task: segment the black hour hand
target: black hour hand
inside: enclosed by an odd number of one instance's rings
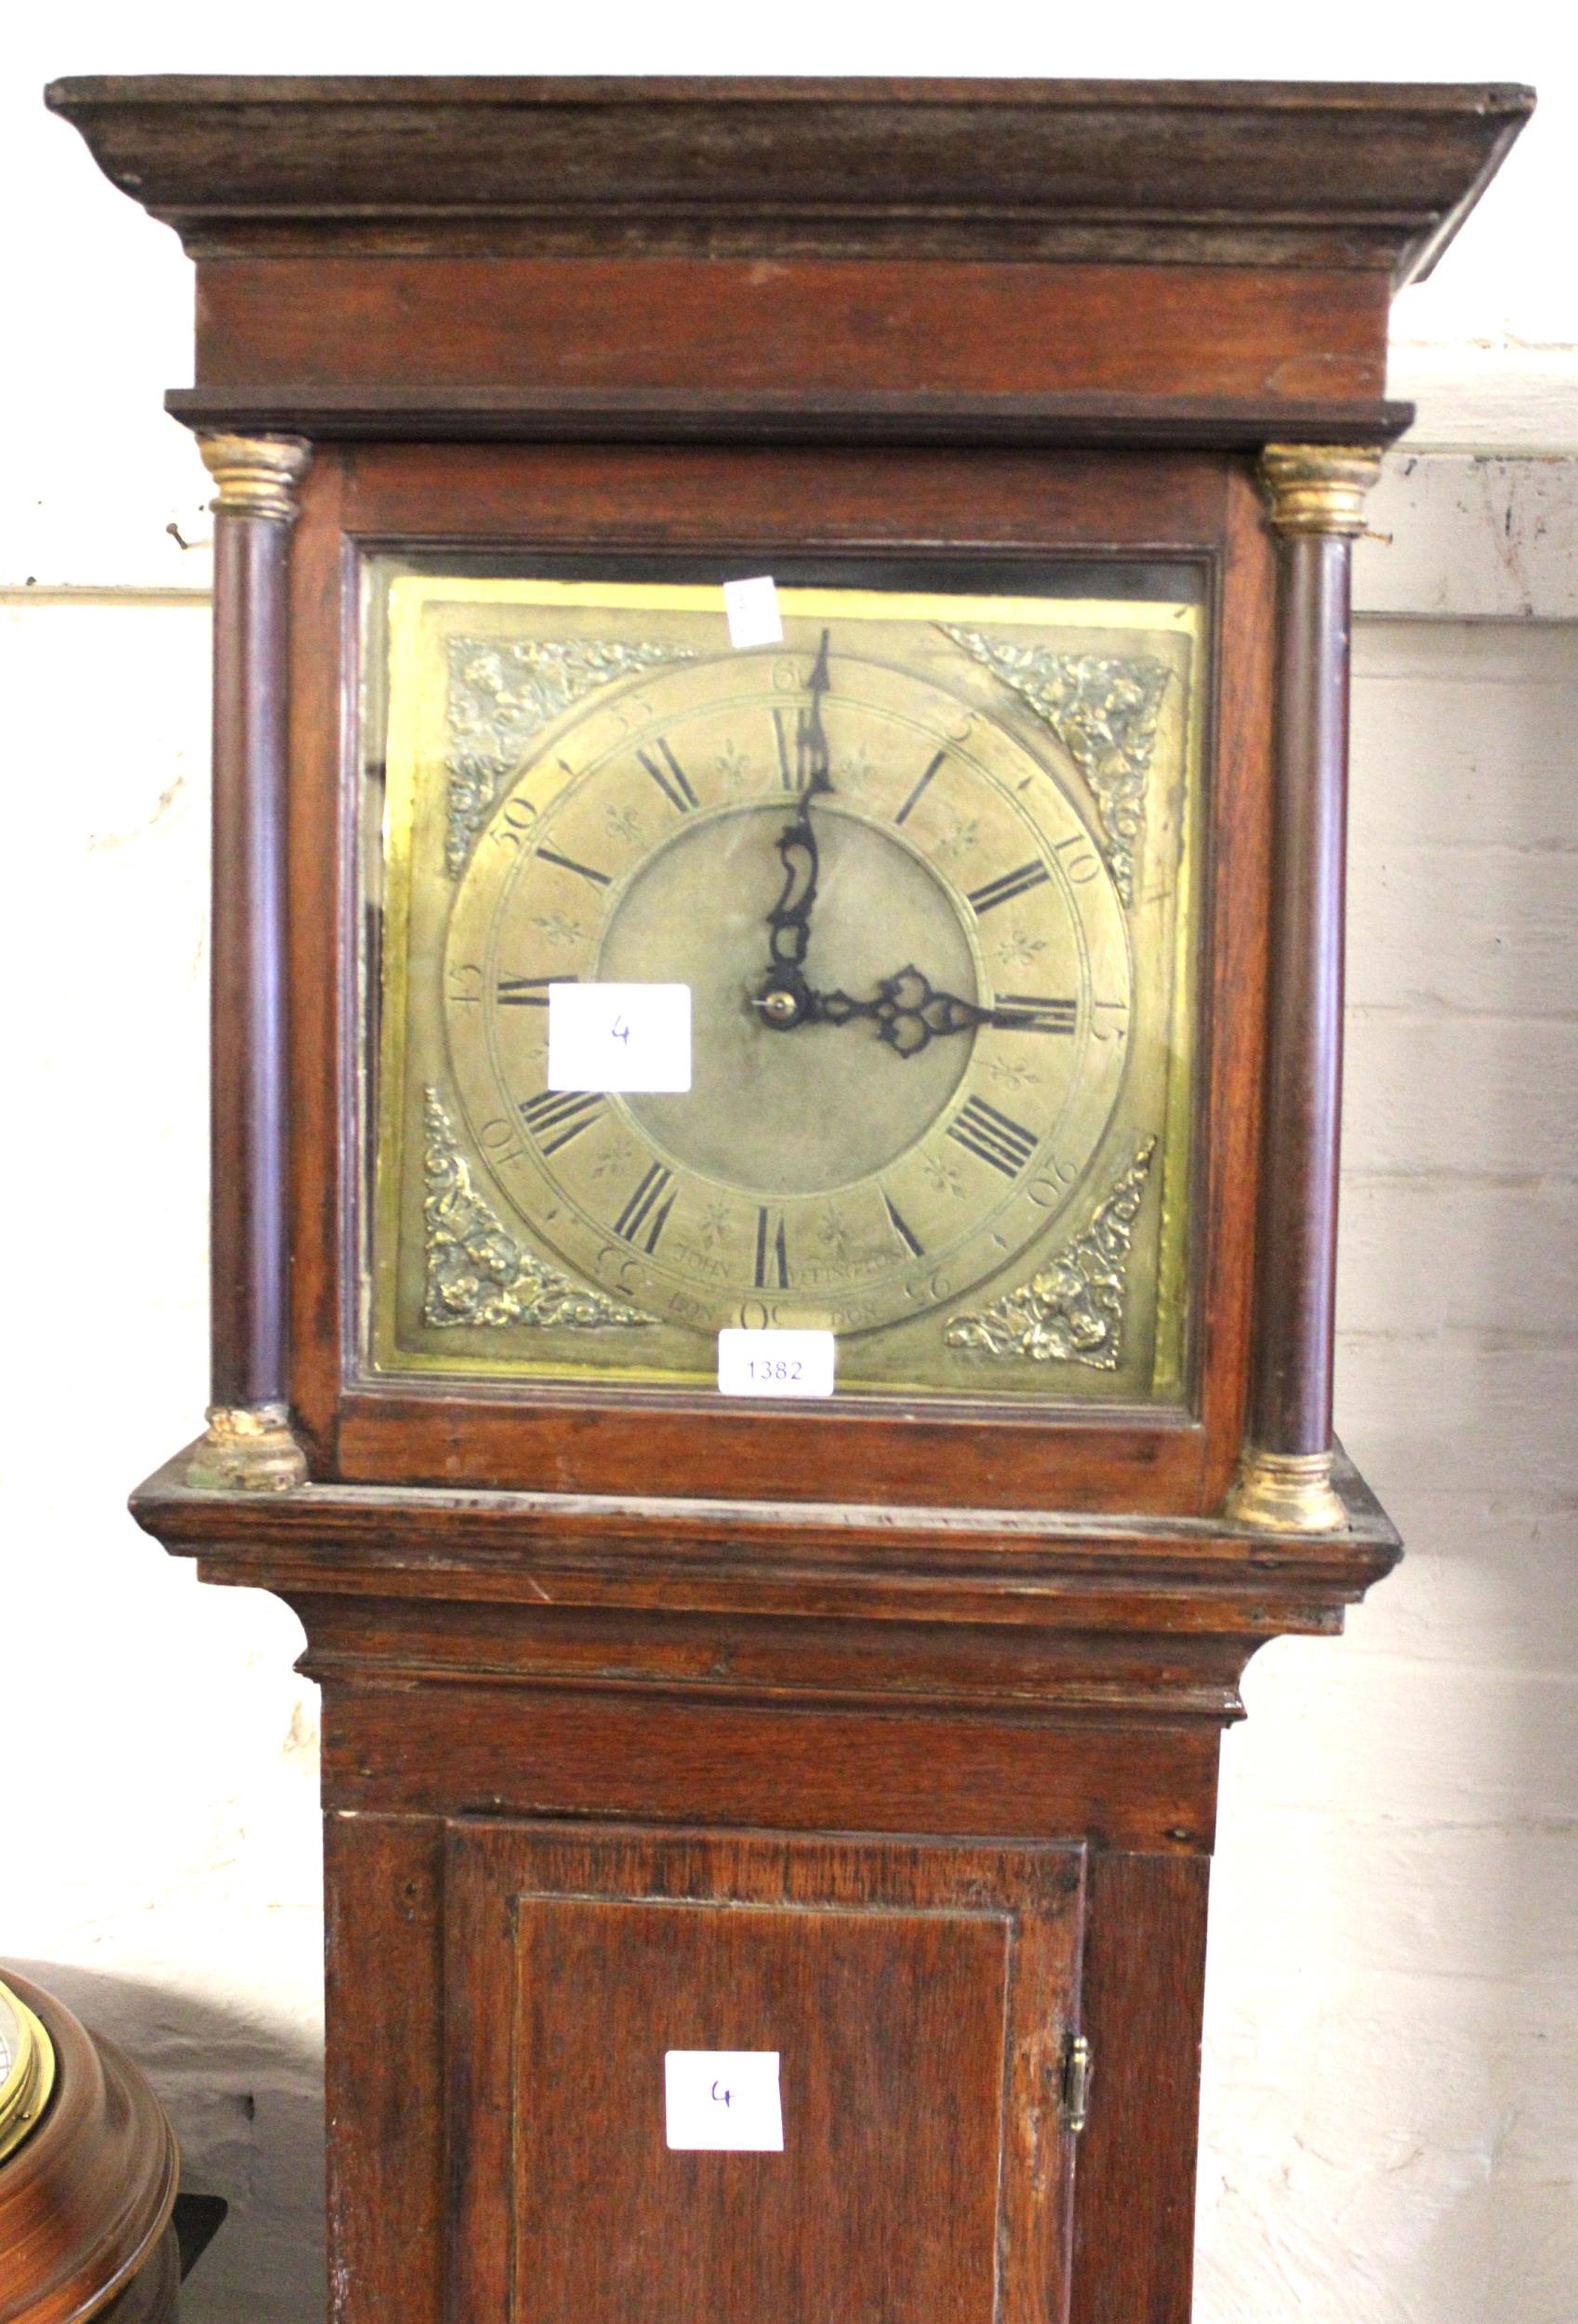
[[[880,980],[873,999],[858,1000],[841,990],[815,996],[813,1013],[817,1021],[838,1025],[858,1021],[873,1021],[880,1039],[905,1058],[921,1053],[933,1038],[967,1031],[988,1020],[989,1014],[953,995],[935,989],[924,973],[911,963],[895,975]]]
[[[1007,998],[988,1009],[935,988],[926,975],[911,963],[893,976],[880,980],[874,998],[858,1001],[841,990],[810,996],[810,1013],[816,1022],[839,1024],[858,1021],[873,1021],[880,1039],[904,1058],[923,1052],[932,1040],[989,1025],[1004,1029],[1073,1033],[1075,1002]]]

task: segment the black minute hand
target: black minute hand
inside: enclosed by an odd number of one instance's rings
[[[926,975],[911,963],[893,976],[879,980],[875,997],[860,1001],[839,990],[828,994],[805,993],[805,1014],[810,1021],[837,1024],[869,1020],[876,1023],[879,1038],[905,1058],[920,1054],[933,1039],[988,1026],[1026,1031],[1074,1033],[1075,1002],[1006,998],[988,1009],[933,987]]]
[[[819,793],[831,793],[829,747],[822,719],[822,700],[830,684],[828,667],[829,633],[825,627],[809,685],[810,701],[797,718],[795,778],[800,799],[795,816],[782,830],[776,844],[786,873],[782,894],[768,915],[769,966],[756,1006],[771,1027],[785,1031],[811,1014],[811,996],[803,974],[819,871],[818,844],[811,815],[811,800]]]

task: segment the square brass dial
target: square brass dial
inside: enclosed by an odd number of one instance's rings
[[[716,584],[512,577],[375,567],[365,755],[386,782],[372,873],[382,941],[367,968],[373,1164],[365,1339],[376,1373],[657,1386],[712,1382],[719,1329],[739,1324],[832,1329],[841,1393],[1140,1405],[1182,1401],[1185,1380],[1203,616],[1196,575],[1117,573],[1028,594],[779,585],[782,643],[736,651]],[[549,1087],[549,987],[564,984],[677,984],[691,993],[693,1083],[684,1093],[645,1094]]]

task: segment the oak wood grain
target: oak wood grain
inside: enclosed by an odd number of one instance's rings
[[[1239,1677],[1258,1639],[1237,1632],[1093,1628],[869,1619],[824,1612],[744,1616],[568,1604],[533,1604],[517,1598],[324,1593],[295,1577],[279,1579],[313,1642],[301,1666],[325,1683],[377,1674],[421,1683],[476,1677],[492,1684],[570,1684],[623,1693],[654,1688],[700,1700],[838,1705],[967,1706],[993,1711],[1037,1707],[1097,1714],[1157,1713],[1221,1723],[1240,1715]],[[1073,1619],[1101,1620],[1100,1607]]]
[[[476,386],[554,394],[705,388],[712,393],[955,395],[1263,399],[1268,404],[1380,399],[1385,390],[1386,276],[1359,270],[1188,266],[978,264],[907,258],[623,258],[351,257],[334,251],[311,257],[205,258],[198,270],[196,383],[206,390],[296,383],[450,392]]]
[[[1116,1854],[1092,1857],[1082,2017],[1096,2059],[1089,2122],[1080,2146],[1071,2324],[1190,2324],[1200,2029],[1204,1982],[1208,1858]]]
[[[932,390],[913,382],[888,390],[851,387],[836,393],[796,388],[717,389],[688,380],[669,388],[508,387],[449,380],[405,386],[376,381],[351,386],[285,379],[235,381],[167,390],[166,407],[189,427],[298,432],[320,441],[405,442],[484,441],[627,442],[802,443],[1162,451],[1187,448],[1257,452],[1272,440],[1344,444],[1389,442],[1412,424],[1412,404],[1326,393],[1319,401],[1284,394],[1193,396],[1089,389],[1021,394],[996,390]]]
[[[299,1167],[293,1181],[294,1402],[321,1476],[576,1491],[737,1492],[743,1497],[831,1498],[1202,1513],[1218,1503],[1238,1450],[1256,1164],[1244,1126],[1257,1084],[1264,993],[1253,964],[1265,911],[1266,656],[1271,615],[1266,544],[1243,464],[1218,455],[1138,455],[1118,469],[1095,452],[1047,455],[797,448],[349,445],[322,455],[310,480],[295,553],[292,611],[292,982],[306,1012],[292,1061]],[[822,1411],[740,1413],[697,1393],[371,1381],[344,1360],[355,1330],[361,1182],[353,1144],[359,938],[353,770],[343,706],[357,699],[355,544],[455,544],[542,551],[673,550],[719,558],[951,551],[1074,556],[1129,551],[1189,559],[1213,575],[1220,714],[1210,777],[1201,898],[1206,919],[1228,931],[1199,1033],[1200,1104],[1213,1127],[1212,1196],[1196,1206],[1197,1419],[1185,1413],[1044,1414],[980,1405],[917,1416],[898,1399],[847,1401]]]
[[[1209,968],[1208,1022],[1216,1035],[1207,1050],[1207,1093],[1196,1112],[1195,1198],[1210,1216],[1219,1212],[1235,1226],[1219,1263],[1196,1278],[1196,1326],[1202,1352],[1200,1409],[1210,1441],[1202,1505],[1216,1509],[1228,1487],[1245,1416],[1253,1306],[1251,1225],[1239,1209],[1245,1189],[1258,1184],[1265,1159],[1262,1134],[1269,911],[1273,873],[1274,631],[1266,615],[1276,597],[1275,555],[1255,483],[1242,466],[1233,469],[1227,512],[1227,547],[1219,570],[1221,617],[1210,700],[1208,757],[1214,797],[1199,890],[1200,941]]]
[[[444,1909],[443,1827],[439,1819],[380,1818],[353,1806],[325,1817],[327,2184],[331,2324],[370,2324],[397,2314],[407,2324],[439,2324],[444,2314],[444,2226],[442,1973]]]
[[[1082,1851],[733,1834],[454,1823],[449,1826],[445,1979],[455,2187],[454,2314],[527,2312],[550,2324],[605,2315],[638,2324],[680,2311],[765,2324],[784,2315],[879,2314],[897,2324],[1048,2324],[1058,2314],[1071,2142],[1056,2119],[1060,2062],[1077,2006]],[[663,2060],[666,2050],[774,2050],[781,2059],[782,2154],[671,2153],[664,2141]]]
[[[1497,86],[926,79],[413,78],[166,75],[70,79],[51,85],[46,102],[78,126],[105,172],[201,253],[239,249],[674,251],[786,257],[804,252],[988,259],[1017,254],[1147,262],[1174,257],[1375,269],[1402,282],[1429,269],[1532,110],[1532,91]]]
[[[1211,1844],[1218,1723],[1134,1715],[1101,1720],[1002,1708],[988,1719],[894,1705],[858,1709],[689,1699],[676,1689],[624,1693],[566,1684],[540,1687],[461,1682],[415,1689],[410,1680],[364,1678],[325,1688],[324,1784],[325,1804],[404,1815],[557,1816],[830,1830],[857,1829],[1091,1840],[1093,1845],[1181,1854]]]
[[[1266,1537],[1217,1518],[1180,1519],[825,1503],[614,1497],[312,1485],[268,1500],[187,1486],[180,1455],[143,1485],[130,1504],[137,1521],[176,1552],[197,1556],[207,1578],[303,1593],[553,1606],[603,1606],[908,1623],[968,1623],[1158,1636],[1193,1633],[1253,1639],[1288,1629],[1328,1631],[1399,1555],[1397,1532],[1339,1449],[1335,1477],[1350,1512],[1347,1531],[1329,1537]]]
[[[1335,598],[1323,552],[1296,553],[1282,720],[1312,720],[1306,749],[1273,760],[1274,556],[1250,464],[1266,441],[1383,442],[1407,416],[1383,401],[1389,286],[1429,269],[1530,112],[1523,89],[1115,83],[232,80],[192,77],[60,83],[48,95],[117,182],[198,255],[198,380],[171,403],[191,423],[300,430],[318,443],[291,552],[287,650],[276,550],[221,525],[216,1008],[216,1388],[249,1402],[287,1386],[317,1481],[277,1496],[192,1489],[173,1461],[135,1497],[138,1521],[211,1579],[279,1591],[300,1615],[324,1693],[331,2309],[335,2324],[472,2324],[475,2317],[865,2316],[912,2324],[1187,2324],[1205,1906],[1220,1742],[1249,1653],[1280,1631],[1328,1631],[1399,1553],[1391,1525],[1345,1462],[1348,1531],[1314,1540],[1250,1535],[1218,1514],[1249,1411],[1255,1219],[1279,1350],[1320,1340],[1335,1084],[1329,944],[1302,1049],[1285,1039],[1291,882],[1331,911],[1341,830],[1272,810],[1330,772]],[[361,1355],[365,957],[377,964],[378,908],[362,891],[362,561],[406,549],[480,557],[684,560],[690,575],[892,561],[1187,559],[1203,577],[1213,662],[1197,901],[1208,971],[1197,1017],[1187,1390],[1174,1412],[1044,1419],[1022,1406],[729,1412],[706,1396],[376,1380]],[[663,2043],[780,2047],[802,2148],[776,2181],[765,2158],[666,2157],[625,2100]],[[1097,2063],[1079,2152],[1053,2119],[1061,2041],[1082,2022]],[[126,2252],[146,2250],[163,2214],[127,2165]],[[1279,1424],[1306,1433],[1323,1390],[1307,1361]],[[282,782],[288,969],[277,976]],[[233,770],[266,765],[269,815]]]

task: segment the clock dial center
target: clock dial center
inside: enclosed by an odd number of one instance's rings
[[[798,993],[783,986],[774,986],[757,1001],[756,1006],[767,1025],[773,1030],[788,1030],[803,1021],[807,1013],[807,1004]]]
[[[975,1039],[968,1033],[906,1058],[881,1043],[871,1023],[826,1024],[810,1019],[795,979],[764,975],[765,928],[784,883],[776,842],[787,820],[785,801],[749,802],[690,822],[640,868],[611,913],[595,971],[609,982],[683,982],[693,993],[693,1089],[682,1095],[626,1098],[634,1118],[671,1160],[728,1184],[781,1195],[827,1193],[882,1170],[928,1132],[964,1078]],[[827,797],[815,805],[821,862],[803,982],[816,991],[873,992],[899,961],[918,960],[936,985],[974,1001],[980,991],[973,947],[949,888],[902,841]]]

